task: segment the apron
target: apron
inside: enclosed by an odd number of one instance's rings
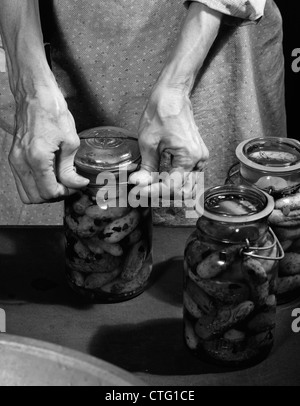
[[[79,132],[88,128],[107,125],[125,128],[137,136],[138,124],[152,89],[165,63],[170,51],[175,44],[187,12],[182,0],[54,0],[51,9],[43,11],[47,18],[47,41],[51,42],[52,68],[73,114]],[[192,101],[196,123],[210,152],[210,159],[205,171],[206,187],[223,184],[229,167],[235,162],[235,149],[241,141],[249,138],[273,136],[286,137],[286,126],[284,84],[284,61],[282,45],[282,21],[280,13],[273,0],[267,0],[264,15],[258,23],[245,23],[233,17],[227,17],[203,67],[198,75],[192,95]],[[167,220],[165,212],[157,222],[179,224],[174,216]],[[205,4],[216,4],[215,0],[204,0]],[[50,7],[51,2],[41,2],[43,7]]]

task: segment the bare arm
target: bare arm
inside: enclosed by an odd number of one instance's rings
[[[154,181],[149,172],[157,171],[161,154],[165,151],[171,153],[173,158],[172,165],[174,170],[179,169],[189,172],[195,169],[202,169],[205,162],[209,158],[209,153],[204,143],[194,120],[192,108],[189,96],[194,84],[196,76],[203,64],[218,34],[222,19],[222,14],[209,8],[203,4],[192,2],[177,43],[170,55],[166,64],[153,90],[149,101],[141,120],[139,133],[140,145],[143,158],[142,170],[131,178],[133,183],[139,182],[147,184]]]
[[[156,85],[156,88],[163,87],[176,87],[188,93],[192,90],[196,77],[204,62],[218,34],[222,19],[222,14],[207,7],[200,3],[193,2],[190,7],[186,20],[182,28],[178,41],[167,62]]]
[[[34,95],[38,86],[55,86],[55,81],[47,62],[45,55],[39,13],[38,0],[0,0],[0,6],[1,10],[0,17],[0,30],[7,55],[7,59],[11,89],[14,95],[17,99],[29,95]]]
[[[61,198],[69,194],[71,189],[82,187],[88,183],[76,174],[73,166],[74,158],[79,142],[73,118],[70,113],[47,62],[44,50],[39,11],[38,0],[0,0],[0,31],[7,56],[7,62],[11,89],[16,101],[16,132],[12,149],[9,158],[20,196],[24,203],[42,203],[49,200]]]

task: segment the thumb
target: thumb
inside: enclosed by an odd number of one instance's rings
[[[77,148],[71,148],[67,144],[62,144],[61,149],[58,154],[56,164],[57,177],[60,182],[61,183],[68,188],[74,189],[78,189],[86,187],[89,183],[89,180],[77,174],[74,167],[74,161],[77,150]]]
[[[142,162],[140,170],[132,174],[129,179],[129,183],[137,185],[138,184],[143,187],[150,185],[155,181],[157,173],[159,169],[160,157],[158,150],[152,146],[144,146],[140,144],[142,158]]]

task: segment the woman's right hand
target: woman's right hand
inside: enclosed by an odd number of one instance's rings
[[[41,87],[36,92],[34,96],[19,98],[17,102],[16,119],[16,130],[13,145],[9,156],[9,160],[21,200],[26,204],[37,204],[62,199],[75,191],[88,185],[88,180],[76,174],[74,167],[74,158],[81,142],[77,134],[73,117],[69,111],[65,100],[59,89],[49,89]]]

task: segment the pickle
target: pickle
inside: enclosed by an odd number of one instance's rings
[[[107,253],[113,256],[118,257],[122,256],[123,255],[123,251],[122,247],[118,244],[110,244],[104,241],[105,240],[101,240],[97,237],[94,237],[89,239],[85,240],[85,243],[90,250],[95,254],[96,254],[100,255],[106,252]]]
[[[296,210],[300,210],[300,194],[298,193],[293,195],[282,198],[277,200],[275,204],[275,209],[278,209],[283,210],[287,208],[291,211]]]
[[[280,277],[278,280],[278,286],[277,293],[280,295],[293,291],[297,289],[300,289],[300,275],[296,275],[294,276],[284,277]]]
[[[233,330],[229,330],[224,336],[224,339],[230,342],[235,344],[244,342],[246,338],[246,334],[243,332],[237,330],[231,329]]]
[[[216,313],[216,308],[214,303],[212,299],[200,288],[191,280],[188,280],[186,288],[187,293],[197,305],[202,312],[206,315],[215,315]]]
[[[242,269],[245,277],[249,284],[251,291],[251,297],[256,305],[263,306],[266,302],[269,296],[270,292],[270,285],[267,274],[262,266],[258,260],[251,258],[247,258],[242,265]]]
[[[132,232],[132,233],[128,235],[126,242],[127,245],[131,246],[139,242],[142,238],[142,230],[139,228],[138,228]]]
[[[203,280],[194,275],[190,271],[190,276],[193,280],[200,288],[210,296],[216,299],[225,304],[238,304],[248,300],[250,296],[250,291],[247,285],[241,283],[231,282],[225,282],[214,280]]]
[[[136,229],[139,224],[141,216],[137,210],[132,210],[130,213],[123,217],[114,221],[105,227],[104,232],[104,240],[109,243],[117,243],[121,241]]]
[[[76,286],[80,287],[84,287],[85,282],[85,278],[82,273],[81,273],[77,271],[71,271],[69,274],[71,280]]]
[[[235,307],[222,308],[218,310],[216,317],[210,316],[206,316],[201,318],[196,325],[195,329],[197,336],[203,340],[212,340],[215,336],[220,335],[231,329],[237,324],[244,320],[253,312],[254,308],[254,303],[250,301],[245,302]]]
[[[256,316],[249,322],[247,326],[249,331],[257,333],[261,333],[269,330],[275,328],[276,324],[276,312],[274,311],[271,312],[261,313]]]
[[[103,286],[101,290],[106,293],[111,293],[121,295],[127,295],[133,293],[142,289],[148,281],[152,271],[152,267],[145,263],[145,265],[140,272],[136,278],[130,282],[124,281],[119,277],[114,281]]]
[[[87,259],[92,257],[92,255],[90,251],[81,241],[77,241],[75,245],[74,246],[74,250],[76,254],[77,254],[79,258],[83,259]]]
[[[274,332],[275,330],[271,329],[273,330],[268,330],[253,336],[249,338],[248,343],[248,344],[250,348],[259,349],[266,347],[272,347],[272,346],[274,342]]]
[[[98,237],[95,237],[87,239],[84,241],[89,250],[93,253],[97,255],[101,255],[104,254],[104,250],[100,244],[99,242],[99,238]]]
[[[185,338],[188,348],[189,348],[194,351],[197,350],[198,347],[200,343],[200,341],[195,332],[193,325],[189,321],[185,321]]]
[[[260,255],[263,256],[269,257],[271,259],[257,259],[260,263],[267,275],[271,273],[276,265],[277,265],[277,261],[276,260],[272,260],[272,258],[276,258],[278,254],[278,248],[276,243],[273,248],[260,251]],[[272,242],[270,238],[267,238],[264,247],[268,247],[272,246]]]
[[[229,268],[236,258],[239,251],[241,247],[232,246],[230,247],[213,253],[203,260],[197,267],[197,273],[200,278],[205,279],[211,279],[216,277]]]
[[[198,319],[202,317],[203,317],[204,314],[203,313],[199,308],[198,306],[190,296],[186,293],[184,293],[184,307],[186,310],[193,318]]]
[[[75,220],[72,216],[69,215],[65,217],[65,218],[67,225],[71,231],[77,235],[82,238],[89,238],[95,236],[102,228],[98,226],[96,226],[94,222],[90,217],[86,216],[86,215]]]
[[[286,215],[280,210],[274,210],[272,214],[270,215],[269,220],[269,221],[272,225],[286,227],[295,226],[299,226],[300,222],[300,210],[290,211],[288,215]]]
[[[80,199],[73,203],[73,209],[76,214],[81,215],[83,216],[88,208],[93,205],[93,204],[87,195],[83,194]]]
[[[111,272],[120,266],[122,261],[120,257],[115,257],[105,253],[98,259],[90,259],[86,260],[79,258],[67,259],[67,263],[69,267],[73,270],[84,273],[107,273]]]
[[[300,227],[298,226],[294,227],[296,226],[282,227],[276,226],[276,229],[274,226],[274,230],[276,234],[280,241],[292,240],[292,241],[300,239]]]
[[[194,269],[202,260],[204,252],[205,253],[210,251],[210,249],[208,248],[204,248],[202,243],[197,239],[196,238],[192,241],[191,241],[187,247],[185,256],[188,263],[191,268]]]
[[[300,275],[300,254],[294,253],[290,252],[292,253],[287,253],[285,254],[285,258],[281,261],[280,262],[279,273],[280,277]]]
[[[291,240],[285,240],[287,241],[282,241],[281,244],[284,251],[285,252],[290,248],[292,247],[293,243],[293,241]]]
[[[85,281],[84,286],[85,288],[90,290],[99,289],[103,286],[111,282],[118,277],[121,271],[121,269],[117,269],[113,271],[108,273],[102,273],[92,274],[87,277]]]
[[[110,207],[105,210],[106,209],[102,209],[97,205],[93,205],[95,206],[89,207],[86,211],[86,215],[93,219],[94,220],[111,221],[123,217],[128,213],[130,209],[126,207],[127,208],[118,208],[120,207],[112,208]]]
[[[136,278],[139,273],[144,265],[147,257],[148,250],[147,243],[142,240],[133,246],[126,259],[124,265],[124,269],[121,275],[121,279],[125,281],[131,281]]]
[[[239,363],[247,361],[255,356],[257,351],[251,348],[245,348],[244,343],[236,345],[235,343],[231,343],[230,341],[222,339],[215,339],[217,340],[207,341],[203,342],[203,347],[206,352],[211,358],[221,362],[230,363]]]

